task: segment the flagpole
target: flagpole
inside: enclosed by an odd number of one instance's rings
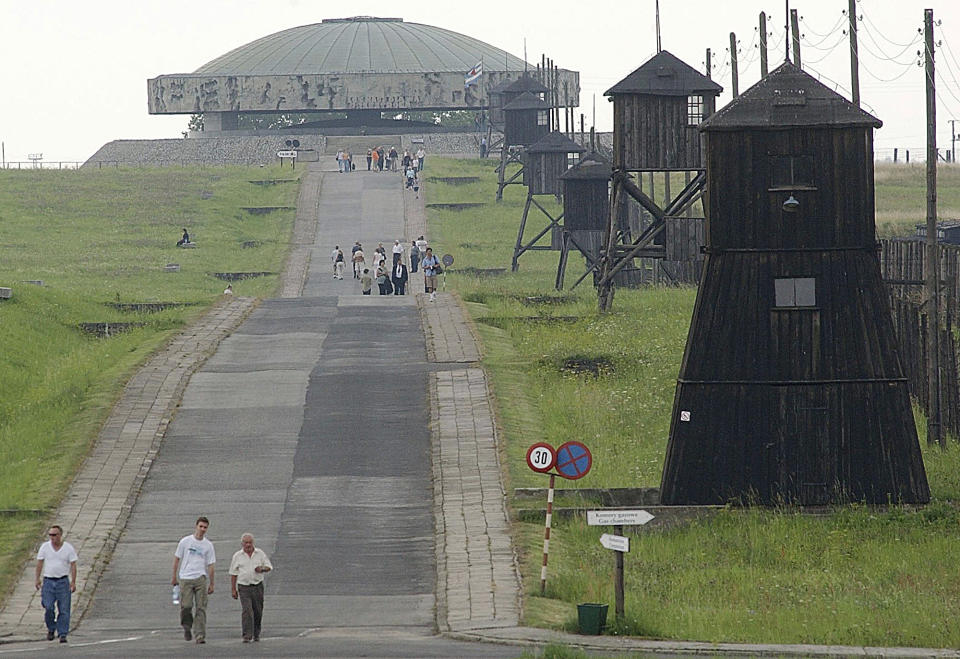
[[[481,86],[481,101],[480,105],[481,121],[480,130],[481,138],[485,131],[486,121],[484,109],[485,103],[486,90],[483,61],[483,55],[481,55],[481,78],[480,82]]]

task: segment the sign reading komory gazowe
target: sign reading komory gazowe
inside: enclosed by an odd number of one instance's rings
[[[587,511],[587,521],[590,526],[644,525],[655,517],[644,510],[598,510],[594,511]]]

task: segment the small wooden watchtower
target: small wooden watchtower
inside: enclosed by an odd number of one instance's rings
[[[660,495],[664,504],[721,504],[733,499],[765,503],[788,502],[805,505],[850,501],[924,503],[930,496],[878,258],[875,235],[873,130],[882,124],[787,61],[701,125],[707,160],[707,239],[704,269],[677,387]]]
[[[538,141],[550,132],[549,113],[550,106],[547,102],[532,93],[524,92],[503,106],[504,120],[504,141],[507,146],[528,146]]]
[[[562,192],[560,176],[578,162],[580,155],[587,150],[566,137],[562,132],[555,131],[548,134],[528,148],[523,155],[523,183],[527,186],[528,194],[518,232],[512,263],[512,271],[518,270],[518,258],[525,252],[531,250],[557,250],[561,249],[562,229],[560,224],[563,214],[555,217],[536,200],[537,196],[550,195],[560,199]],[[524,244],[524,234],[531,204],[537,207],[550,221],[537,235]],[[550,231],[551,245],[541,245],[535,244]]]
[[[524,73],[521,77],[512,81],[506,80],[489,91],[491,99],[490,105],[491,121],[497,125],[502,125],[504,121],[503,108],[524,93],[530,93],[543,100],[549,89],[528,73]]]
[[[546,101],[529,92],[523,92],[503,107],[504,121],[504,136],[498,175],[497,201],[502,200],[503,189],[508,185],[522,182],[517,180],[523,172],[523,162],[522,155],[525,148],[537,142],[550,132],[550,107]],[[510,163],[520,164],[520,168],[507,178],[507,168]]]
[[[582,157],[578,163],[560,176],[563,192],[563,209],[564,224],[562,234],[561,250],[555,287],[559,290],[563,289],[564,276],[571,247],[579,251],[586,258],[587,268],[581,280],[591,272],[599,258],[605,229],[609,216],[609,185],[612,174],[611,163],[595,152],[590,152]]]
[[[618,202],[612,205],[600,275],[597,279],[601,309],[609,307],[614,281],[627,285],[641,281],[622,276],[632,269],[635,257],[662,262],[669,256],[680,261],[697,261],[701,258],[697,241],[689,241],[689,235],[697,235],[696,223],[702,225],[702,217],[691,223],[690,210],[702,194],[704,178],[700,139],[697,128],[701,121],[713,113],[721,87],[667,51],[662,50],[605,93],[614,104],[613,198]],[[683,174],[683,187],[678,195],[671,193],[671,181]],[[631,197],[650,219],[646,220],[635,206],[632,219],[625,202]],[[654,174],[662,175],[662,195],[654,190]],[[684,250],[665,242],[676,234]],[[668,231],[666,227],[671,223],[676,225]]]

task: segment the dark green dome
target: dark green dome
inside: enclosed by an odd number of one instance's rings
[[[416,23],[406,23],[400,18],[361,17],[327,19],[319,23],[292,28],[266,36],[235,49],[209,62],[196,70],[194,74],[213,75],[294,75],[374,73],[465,72],[483,60],[485,69],[492,71],[524,71],[524,61],[491,45],[468,36],[440,28]]]

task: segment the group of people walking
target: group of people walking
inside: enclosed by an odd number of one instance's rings
[[[396,148],[392,146],[386,149],[382,146],[367,149],[366,156],[367,171],[390,171],[395,172],[400,171],[406,179],[408,188],[412,187],[414,181],[418,181],[419,173],[423,168],[426,154],[422,146],[412,154],[406,149],[401,157]],[[338,149],[336,153],[338,172],[347,173],[356,170],[356,165],[353,161],[353,155],[348,149]]]
[[[201,516],[196,520],[194,532],[180,540],[174,553],[171,584],[173,588],[173,603],[179,607],[179,619],[185,640],[202,644],[206,642],[206,612],[209,596],[214,593],[216,555],[213,543],[205,536],[210,524],[208,517]],[[48,641],[59,637],[60,643],[66,643],[70,627],[72,595],[76,590],[78,554],[73,546],[64,540],[64,532],[60,524],[48,528],[48,540],[41,544],[37,554],[35,587],[40,592]],[[257,548],[252,533],[243,533],[240,539],[240,549],[233,554],[228,571],[231,579],[231,596],[241,604],[241,635],[244,643],[260,641],[264,598],[264,575],[274,569],[264,550]]]
[[[353,277],[359,281],[362,295],[372,295],[373,283],[377,284],[380,295],[405,295],[410,273],[422,268],[425,276],[425,292],[429,294],[431,301],[435,299],[437,276],[441,271],[439,260],[435,257],[422,234],[418,239],[411,241],[408,256],[407,250],[399,239],[394,241],[391,251],[391,263],[387,266],[387,253],[382,242],[374,249],[369,259],[360,242],[356,241],[352,247],[349,261],[352,265]],[[331,258],[334,279],[342,280],[347,259],[342,248],[338,245],[332,249]]]

